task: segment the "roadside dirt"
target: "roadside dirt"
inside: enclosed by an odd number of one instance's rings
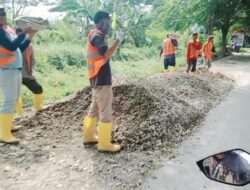
[[[204,118],[207,112],[224,98],[233,86],[233,82],[221,74],[205,73],[199,69],[199,76],[191,77],[184,72],[179,72],[169,75],[159,74],[146,79],[131,79],[119,78],[115,79],[113,109],[114,107],[114,141],[122,143],[123,149],[119,154],[98,153],[95,146],[82,146],[82,119],[87,113],[91,98],[91,89],[87,88],[39,113],[33,115],[29,113],[16,123],[22,123],[26,128],[14,134],[22,139],[21,144],[16,146],[0,144],[0,189],[9,190],[23,189],[27,190],[32,189],[92,189],[135,189],[140,186],[147,175],[151,174],[153,170],[160,167],[163,159],[173,157],[172,152],[185,138],[191,134]]]

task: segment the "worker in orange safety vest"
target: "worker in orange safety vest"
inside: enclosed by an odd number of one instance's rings
[[[22,126],[15,126],[13,122],[15,105],[19,96],[20,92],[21,82],[21,77],[22,59],[21,50],[26,48],[35,34],[36,30],[35,32],[31,27],[25,29],[25,31],[18,35],[15,34],[15,30],[11,27],[7,25],[7,15],[5,11],[4,7],[0,7],[0,93],[2,94],[2,98],[0,112],[0,142],[6,143],[13,144],[19,143],[19,139],[13,136],[12,131],[19,130]]]
[[[176,49],[178,46],[178,41],[175,39],[171,38],[169,34],[165,37],[167,38],[163,40],[162,45],[161,51],[160,54],[160,59],[162,54],[164,55],[164,67],[165,73],[171,73],[176,71]]]
[[[23,62],[22,73],[22,84],[26,86],[34,95],[33,99],[34,103],[35,110],[38,111],[44,110],[46,107],[43,106],[43,90],[42,86],[38,83],[36,79],[33,75],[33,69],[35,65],[35,58],[34,53],[33,46],[31,43],[23,50],[22,51]],[[21,96],[20,96],[17,102],[15,110],[20,116],[22,113],[22,109],[23,105]],[[16,33],[17,35],[23,32],[21,28],[17,28],[16,31]]]
[[[113,97],[112,84],[112,78],[110,64],[110,58],[115,52],[118,46],[124,39],[124,33],[120,31],[116,31],[116,39],[112,45],[108,47],[108,34],[110,33],[111,25],[111,19],[108,13],[103,11],[98,11],[94,17],[94,22],[96,26],[93,30],[89,33],[87,41],[87,52],[88,72],[88,76],[92,89],[92,101],[88,115],[84,118],[83,125],[83,144],[98,143],[98,151],[105,152],[116,152],[120,150],[121,146],[117,144],[112,144],[112,137],[111,137],[113,128],[112,117],[112,101]],[[97,125],[98,127],[98,134],[97,131]]]
[[[205,70],[208,71],[209,71],[212,65],[212,62],[211,64],[213,57],[213,56],[215,52],[214,44],[213,42],[214,36],[210,35],[208,38],[207,42],[204,43],[202,50],[203,59],[205,66]]]
[[[189,42],[187,48],[187,62],[188,64],[187,73],[191,75],[191,76],[195,76],[196,74],[197,58],[198,60],[199,53],[202,47],[202,45],[198,38],[198,34],[199,33],[195,32],[192,34],[192,38]]]

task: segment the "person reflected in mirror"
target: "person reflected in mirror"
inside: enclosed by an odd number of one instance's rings
[[[213,169],[213,172],[211,176],[214,179],[216,179],[220,181],[225,181],[224,171],[224,167],[222,161],[224,157],[224,154],[219,154],[212,157],[212,159],[214,164],[213,165],[213,166],[217,166]]]
[[[218,155],[213,156],[204,160],[203,164],[205,171],[207,175],[213,178],[217,178],[216,176],[218,175],[218,171],[220,167],[219,165],[221,161],[222,158],[223,160],[223,155],[218,154]]]
[[[246,183],[249,179],[247,179],[247,173],[249,169],[249,163],[236,152],[234,151],[230,151],[232,152],[221,153],[206,159],[203,163],[204,168],[206,175],[215,180],[233,184],[242,184]]]
[[[248,179],[247,180],[247,175],[249,168],[249,164],[241,155],[238,151],[231,151],[226,153],[223,159],[223,163],[226,167],[230,168],[229,169],[233,174],[233,180],[234,184],[242,184],[246,183]]]

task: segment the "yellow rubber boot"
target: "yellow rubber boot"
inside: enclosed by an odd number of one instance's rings
[[[170,73],[176,72],[176,68],[174,66],[170,66]]]
[[[167,74],[167,72],[168,74],[170,70],[169,69],[165,69],[164,72],[165,73]]]
[[[43,94],[34,94],[34,106],[36,110],[37,111],[41,111],[47,108],[48,107],[44,107],[43,104]]]
[[[11,129],[13,125],[12,121],[13,117],[13,115],[11,114],[0,114],[0,142],[2,142],[10,144],[16,144],[20,142],[20,140],[14,137],[11,132]]]
[[[111,143],[112,125],[112,123],[107,123],[99,122],[98,137],[99,135],[98,150],[98,151],[103,152],[116,152],[120,151],[121,147],[120,145],[114,144]]]
[[[16,103],[15,110],[15,111],[19,116],[22,115],[23,111],[23,104],[22,99],[23,98],[19,97]]]
[[[97,118],[92,118],[87,116],[84,118],[83,125],[83,142],[84,144],[88,144],[97,143],[98,142],[98,138],[96,130],[97,130]]]
[[[11,132],[12,130],[12,132],[17,131],[23,128],[23,126],[21,125],[14,125],[14,123],[12,122]],[[13,121],[14,117],[13,113],[12,115],[11,113],[12,120]]]
[[[190,76],[196,76],[197,75],[196,72],[190,72]]]

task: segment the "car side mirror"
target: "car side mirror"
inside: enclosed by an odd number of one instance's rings
[[[210,179],[219,182],[231,185],[239,186],[243,186],[249,184],[250,182],[250,154],[247,152],[241,149],[233,149],[235,150],[231,150],[224,152],[219,153],[208,157],[197,162],[197,164],[201,171]]]

